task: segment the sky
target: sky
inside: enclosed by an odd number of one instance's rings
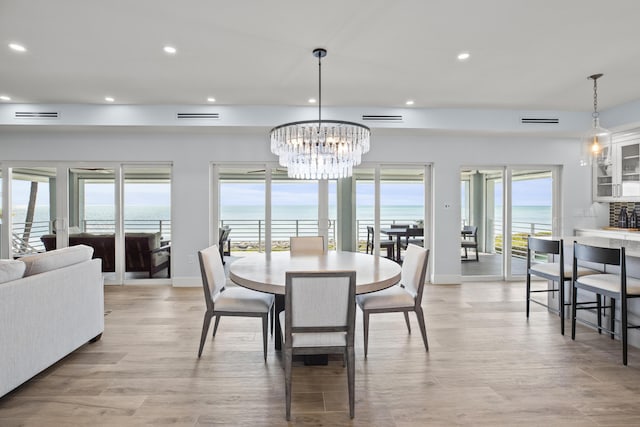
[[[315,205],[317,201],[317,183],[301,181],[292,183],[288,182],[274,182],[272,190],[273,205]],[[551,193],[552,183],[551,178],[513,182],[513,204],[519,206],[549,206],[551,202]],[[125,203],[131,205],[144,205],[165,206],[170,205],[170,184],[144,184],[130,183],[125,186]],[[221,204],[239,206],[259,205],[264,204],[264,183],[244,183],[240,185],[232,183],[221,183]],[[419,206],[425,202],[421,183],[382,183],[381,188],[381,199],[384,205],[405,206]],[[85,197],[87,205],[111,205],[114,200],[114,184],[88,184]],[[362,205],[374,205],[374,183],[367,181],[357,182],[357,204]],[[28,204],[30,182],[15,180],[12,191],[14,205],[24,205]],[[38,204],[48,205],[48,183],[39,183]],[[336,184],[334,180],[330,185],[330,205],[335,205]],[[495,187],[498,200],[502,199],[502,185]]]

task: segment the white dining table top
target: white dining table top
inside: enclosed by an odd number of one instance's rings
[[[325,254],[313,256],[305,255],[292,255],[288,252],[272,252],[268,258],[265,253],[252,255],[234,261],[229,268],[229,278],[235,283],[241,286],[258,291],[276,294],[285,294],[285,280],[286,272],[295,271],[323,271],[356,270],[356,293],[361,294],[376,291],[387,288],[399,282],[401,277],[401,267],[395,262],[385,258],[356,252],[330,251]]]

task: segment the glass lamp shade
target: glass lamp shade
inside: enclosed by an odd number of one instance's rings
[[[611,132],[607,129],[600,126],[597,116],[593,121],[593,125],[585,135],[580,163],[582,166],[592,164],[595,160],[599,164],[603,165],[611,163]]]
[[[368,127],[356,123],[330,120],[322,121],[313,120],[289,123],[276,127],[270,131],[271,152],[279,156],[279,164],[287,168],[289,177],[297,179],[334,179],[352,176],[354,166],[361,164],[361,155],[368,152],[370,147],[370,131]]]

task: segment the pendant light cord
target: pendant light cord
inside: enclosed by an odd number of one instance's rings
[[[321,82],[322,79],[321,74],[321,61],[322,55],[319,54],[318,57],[319,79],[318,88],[318,132],[320,132],[321,122],[322,124],[321,118],[321,114],[322,96],[321,87],[322,89]]]

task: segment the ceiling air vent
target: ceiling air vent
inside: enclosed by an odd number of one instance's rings
[[[219,113],[177,113],[177,118],[180,119],[219,119]]]
[[[521,123],[524,124],[559,124],[559,119],[557,118],[542,118],[526,117],[522,117],[521,119]]]
[[[19,119],[24,118],[49,119],[52,118],[58,118],[58,112],[33,112],[31,111],[27,112],[23,112],[17,111],[19,112],[15,112],[15,118]]]
[[[399,115],[362,115],[362,120],[364,121],[387,122],[399,122],[403,121],[403,116]]]

